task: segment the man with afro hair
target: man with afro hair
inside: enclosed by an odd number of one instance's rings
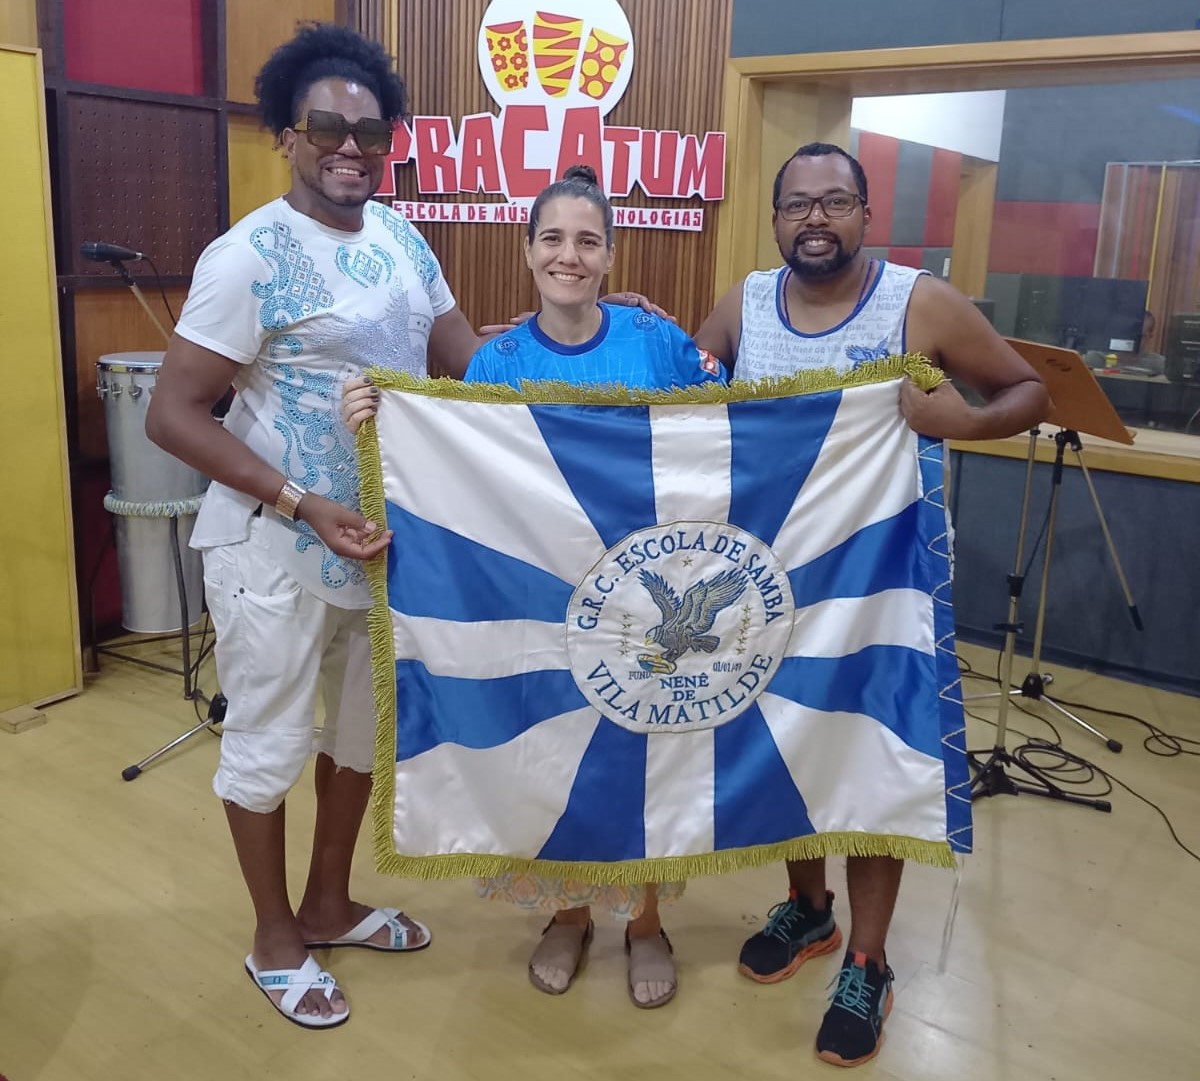
[[[479,343],[425,241],[403,217],[372,198],[381,182],[393,124],[405,114],[405,88],[384,49],[342,26],[306,25],[267,60],[255,84],[264,119],[292,166],[290,191],[240,220],[202,253],[148,413],[147,432],[156,443],[212,478],[190,542],[204,552],[206,596],[217,633],[217,671],[228,702],[214,791],[223,800],[239,863],[254,909],[257,926],[245,969],[279,1012],[304,1028],[332,1027],[349,1019],[349,1007],[333,978],[308,953],[318,946],[357,946],[386,951],[419,950],[431,941],[428,928],[396,911],[357,903],[349,897],[350,862],[371,787],[375,729],[366,613],[371,601],[362,562],[385,550],[391,536],[361,515],[353,440],[337,416],[341,387],[371,363],[424,375],[430,369],[459,376]],[[298,908],[290,906],[285,870],[284,797],[301,775],[311,749],[318,689],[323,693],[324,723],[316,744],[316,822],[307,884]],[[223,427],[212,419],[211,408],[232,386],[238,391]]]

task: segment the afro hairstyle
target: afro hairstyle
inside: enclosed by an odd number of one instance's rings
[[[255,89],[263,122],[277,137],[297,120],[299,106],[313,84],[329,77],[355,82],[370,90],[379,103],[384,118],[393,122],[405,115],[407,102],[404,84],[393,68],[392,60],[382,46],[368,40],[347,27],[321,23],[302,23],[295,37],[275,50],[257,75]]]

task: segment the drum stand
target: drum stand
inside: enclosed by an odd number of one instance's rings
[[[967,751],[973,774],[971,785],[972,797],[1025,793],[1088,806],[1107,812],[1111,811],[1110,801],[1068,793],[1032,765],[1017,760],[1006,750],[1007,714],[1011,698],[1018,695],[1042,702],[1104,742],[1110,751],[1121,752],[1122,744],[1104,734],[1046,695],[1044,688],[1054,680],[1051,674],[1040,672],[1041,654],[1049,576],[1066,446],[1071,446],[1084,477],[1101,525],[1102,533],[1135,627],[1141,631],[1143,624],[1117,556],[1116,550],[1083,456],[1080,438],[1074,430],[1062,429],[1054,437],[1056,446],[1031,669],[1018,689],[1011,686],[1016,636],[1024,628],[1017,615],[1024,579],[1022,568],[1037,441],[1040,429],[1031,430],[1013,574],[1008,577],[1009,602],[1006,622],[996,625],[1006,634],[1001,658],[1000,691],[968,698],[999,698],[995,745],[990,751]],[[1005,766],[1014,767],[1026,776],[1021,780],[1014,780],[1005,773]]]
[[[170,537],[176,584],[179,594],[181,631],[143,636],[124,645],[139,645],[181,637],[182,668],[177,668],[151,661],[122,652],[122,648],[102,645],[94,647],[96,653],[114,657],[147,668],[179,676],[183,678],[183,698],[190,701],[205,700],[198,688],[198,671],[214,647],[203,642],[208,629],[202,633],[201,647],[194,660],[191,656],[191,624],[189,619],[180,543],[178,533],[178,517],[173,515],[169,519],[171,524]],[[99,563],[112,543],[112,528],[97,558]]]
[[[103,647],[98,650],[147,667],[182,676],[184,681],[184,698],[194,702],[205,702],[208,707],[206,716],[191,728],[138,762],[122,770],[122,777],[126,782],[136,779],[147,766],[194,735],[219,723],[224,719],[227,702],[223,694],[217,693],[210,701],[198,688],[198,672],[205,659],[212,653],[215,643],[206,645],[202,636],[201,647],[193,663],[191,656],[191,634],[181,550],[178,533],[178,517],[171,515],[171,545],[180,605],[182,665],[182,671],[134,657]],[[153,638],[140,641],[155,641]]]

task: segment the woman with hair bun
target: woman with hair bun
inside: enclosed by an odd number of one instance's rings
[[[601,283],[614,262],[613,211],[590,166],[576,165],[540,193],[532,207],[523,251],[540,295],[541,309],[532,317],[483,344],[472,357],[464,380],[521,387],[522,382],[551,380],[583,385],[662,389],[727,380],[725,369],[672,322],[640,307],[624,306],[644,299],[629,293],[599,301]],[[515,872],[480,881],[480,895],[554,913],[530,961],[527,971],[534,986],[549,994],[562,994],[572,985],[593,934],[590,906],[597,905],[627,923],[628,987],[631,999],[638,1008],[662,1007],[676,995],[677,978],[670,943],[659,922],[658,904],[679,897],[684,884],[605,886]],[[378,409],[378,391],[361,379],[346,383],[342,404],[342,417],[352,432]]]
[[[539,194],[531,209],[524,245],[525,257],[540,295],[541,307],[533,318],[484,344],[472,357],[465,379],[478,382],[505,383],[518,387],[522,381],[553,380],[592,385],[619,384],[631,388],[670,388],[726,379],[721,365],[671,322],[638,307],[615,306],[598,301],[601,285],[614,260],[613,211],[591,167],[577,164]]]
[[[618,307],[598,302],[601,284],[614,262],[613,211],[591,168],[578,164],[539,194],[532,207],[523,250],[542,302],[535,317],[483,345],[470,361],[465,380],[519,386],[525,381],[553,380],[580,384],[662,389],[725,380],[724,368],[671,322],[637,308]],[[514,871],[479,882],[481,895],[555,913],[528,963],[529,979],[541,991],[558,995],[570,988],[593,934],[592,905],[609,910],[617,920],[627,921],[628,986],[631,999],[638,1008],[662,1007],[676,995],[677,979],[671,945],[659,921],[658,903],[679,897],[684,883],[662,885],[602,886]]]

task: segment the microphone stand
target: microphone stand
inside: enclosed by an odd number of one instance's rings
[[[169,344],[171,336],[149,305],[136,281],[122,261],[114,259],[109,261],[110,266],[118,272],[124,283],[131,291],[161,334],[165,342]]]

